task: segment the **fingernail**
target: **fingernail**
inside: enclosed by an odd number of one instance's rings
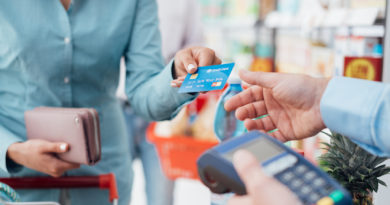
[[[67,151],[67,144],[61,144],[60,146],[60,150],[64,152]]]
[[[194,72],[195,72],[196,68],[195,65],[191,64],[190,63],[187,67],[187,71],[191,73]]]
[[[177,84],[173,82],[171,82],[171,86],[173,87],[177,86]]]

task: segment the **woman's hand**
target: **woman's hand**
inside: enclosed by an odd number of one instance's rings
[[[271,133],[274,137],[281,141],[301,139],[315,135],[325,127],[320,111],[320,101],[328,83],[328,79],[322,78],[313,78],[305,75],[257,72],[241,71],[240,76],[242,80],[254,86],[232,97],[225,105],[225,109],[229,111],[236,109],[236,117],[240,120],[245,120],[245,125],[248,130],[258,129],[265,132],[278,128],[278,131]],[[259,117],[268,114],[268,116],[260,119],[253,119]]]
[[[58,177],[62,176],[65,171],[78,168],[81,166],[78,164],[66,162],[57,158],[54,154],[59,153],[66,153],[69,149],[69,145],[65,143],[56,143],[50,142],[43,140],[33,139],[35,140],[29,140],[25,142],[11,144],[7,151],[7,156],[15,162],[31,169],[45,173],[54,177]]]
[[[247,191],[247,195],[243,196],[235,196],[229,200],[229,205],[297,205],[301,204],[297,197],[286,187],[277,181],[273,178],[266,175],[261,169],[260,164],[252,154],[247,151],[243,150],[239,150],[234,154],[233,161],[234,165],[240,177],[244,183]]]
[[[176,54],[174,63],[175,71],[175,79],[171,83],[171,87],[180,87],[186,76],[189,72],[191,74],[196,72],[198,67],[221,64],[221,60],[216,56],[215,52],[211,49],[203,47],[192,47],[181,50]]]

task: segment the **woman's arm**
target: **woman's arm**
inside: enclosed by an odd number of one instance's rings
[[[4,170],[5,172],[10,173],[16,172],[20,170],[21,166],[16,164],[11,160],[8,157],[7,151],[10,145],[22,141],[20,138],[10,131],[4,127],[5,126],[0,125],[0,141],[1,139],[0,146],[0,169]]]
[[[170,119],[180,108],[184,104],[194,99],[197,95],[183,94],[178,94],[178,89],[170,87],[172,80],[177,77],[183,76],[187,73],[186,68],[189,62],[201,66],[220,63],[219,59],[215,57],[215,53],[209,49],[200,48],[188,49],[181,51],[176,57],[175,61],[172,61],[164,68],[161,52],[161,44],[157,13],[157,6],[155,0],[138,0],[137,11],[128,47],[125,58],[126,62],[126,93],[132,106],[137,113],[150,120],[161,120]],[[194,55],[201,52],[201,55]]]

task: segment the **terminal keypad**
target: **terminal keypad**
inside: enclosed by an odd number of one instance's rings
[[[298,197],[304,204],[314,204],[320,199],[325,196],[327,196],[333,191],[333,187],[329,184],[319,175],[304,164],[298,164],[300,165],[293,166],[279,173],[275,176],[278,180],[290,188]]]

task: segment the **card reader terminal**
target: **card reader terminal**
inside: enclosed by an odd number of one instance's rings
[[[234,152],[240,149],[244,149],[252,153],[259,161],[266,173],[273,177],[286,186],[300,199],[303,204],[334,205],[341,205],[352,204],[351,195],[331,177],[297,153],[277,140],[263,133],[257,131],[253,131],[224,142],[208,150],[198,159],[197,163],[199,175],[203,183],[214,193],[224,193],[233,192],[239,195],[245,195],[246,191],[245,187],[234,168],[232,161]]]

